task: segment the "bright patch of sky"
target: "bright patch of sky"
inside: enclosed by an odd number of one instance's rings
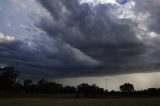
[[[79,0],[83,3],[96,3],[94,4],[99,3],[109,3],[114,4],[118,3],[114,0]]]
[[[141,90],[156,87],[154,88],[159,88],[160,84],[156,83],[160,81],[160,76],[159,78],[160,73],[158,72],[154,72],[156,73],[139,73],[131,74],[115,75],[111,76],[95,77],[86,77],[74,78],[58,79],[56,81],[64,84],[65,85],[69,85],[76,86],[81,83],[85,82],[91,84],[96,84],[101,87],[105,89],[106,89],[106,86],[109,91],[114,90],[119,91],[119,86],[125,83],[130,83],[134,85],[136,91],[137,90]],[[106,81],[105,79],[107,79],[107,83]]]
[[[8,35],[4,35],[4,34],[0,32],[0,42],[7,41],[14,41],[16,39],[12,36]]]

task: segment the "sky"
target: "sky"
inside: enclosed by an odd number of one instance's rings
[[[160,0],[0,0],[0,65],[3,66],[9,65],[10,66],[15,66],[21,73],[21,79],[31,78],[36,80],[42,78],[53,80],[66,84],[75,85],[81,82],[95,83],[104,88],[106,87],[105,77],[108,79],[108,89],[113,89],[118,90],[118,86],[123,83],[128,82],[133,83],[137,89],[144,89],[148,87],[160,87],[159,83],[160,69],[160,24]]]

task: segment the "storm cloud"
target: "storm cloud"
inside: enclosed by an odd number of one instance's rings
[[[39,7],[39,12],[46,12],[44,13],[32,14],[28,16],[32,18],[32,26],[25,26],[25,29],[31,33],[32,31],[31,38],[26,40],[16,39],[16,37],[10,41],[4,33],[3,37],[3,41],[0,35],[0,64],[7,64],[15,66],[19,69],[24,77],[30,77],[37,78],[35,77],[59,78],[70,77],[89,76],[104,75],[117,74],[141,72],[151,72],[159,70],[160,60],[159,56],[160,48],[160,38],[159,40],[160,29],[159,25],[160,21],[159,12],[160,6],[160,2],[157,0],[149,1],[151,0],[129,0],[124,3],[102,3],[100,2],[95,4],[89,3],[85,1],[73,0],[37,0],[37,4]]]

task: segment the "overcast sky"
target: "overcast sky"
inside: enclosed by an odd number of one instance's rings
[[[21,78],[24,79],[29,78],[38,79],[42,78],[51,79],[61,79],[60,82],[70,83],[71,84],[73,80],[64,81],[64,78],[83,77],[90,82],[99,84],[100,86],[105,87],[105,82],[96,82],[96,78],[100,81],[105,79],[103,75],[115,80],[109,80],[110,84],[118,80],[121,81],[114,85],[118,85],[124,82],[133,82],[138,89],[144,88],[148,85],[153,85],[153,87],[160,87],[157,82],[158,82],[160,63],[160,0],[0,0],[0,66],[9,65],[14,66],[21,71]],[[156,78],[148,83],[147,81],[143,86],[138,86],[136,78],[141,78],[142,83],[147,79]],[[81,80],[77,80],[73,83],[76,83]],[[118,88],[113,86],[110,89]],[[136,73],[142,73],[140,74],[134,74]]]

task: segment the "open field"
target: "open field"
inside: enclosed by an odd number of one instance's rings
[[[126,99],[51,99],[43,98],[45,99],[35,98],[0,98],[0,106],[160,106],[160,98],[154,98],[138,99],[132,99],[134,98]]]

